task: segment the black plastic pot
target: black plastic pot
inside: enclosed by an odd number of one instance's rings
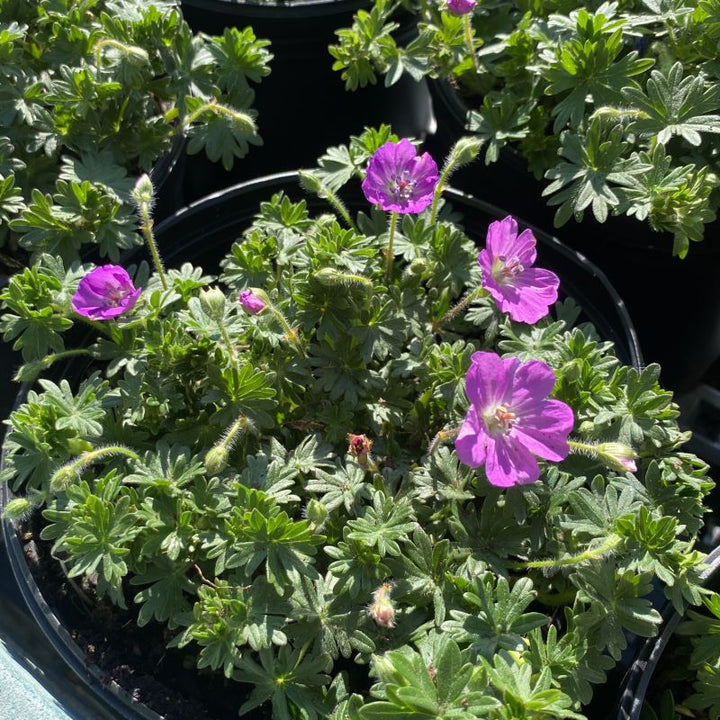
[[[601,268],[625,302],[636,327],[644,357],[649,362],[659,362],[662,367],[661,383],[678,394],[692,390],[720,355],[720,238],[720,222],[707,226],[705,242],[693,244],[686,258],[672,257],[672,234],[653,232],[648,224],[627,216],[609,217],[605,223],[597,223],[588,210],[581,224],[572,220],[553,232],[567,245],[580,252]],[[549,182],[536,179],[518,151],[504,147],[498,161],[488,166],[482,157],[453,175],[453,184],[470,193],[481,196],[497,206],[512,209],[529,222],[544,227],[552,227],[555,211],[541,194]],[[430,152],[442,158],[458,137],[469,134],[465,129],[467,107],[460,94],[444,81],[430,81],[429,86],[438,129],[427,143]]]
[[[351,26],[355,11],[372,4],[366,0],[289,0],[285,2],[238,2],[234,0],[182,0],[183,15],[192,29],[220,35],[227,26],[252,27],[257,37],[270,40],[271,71],[256,88],[253,106],[258,112],[257,124],[264,145],[251,147],[247,156],[237,162],[230,172],[200,156],[192,156],[187,159],[185,199],[189,202],[239,182],[275,172],[313,166],[318,156],[331,146],[346,142],[349,135],[361,133],[365,127],[389,122],[400,136],[425,137],[431,126],[431,104],[426,82],[416,82],[405,76],[391,88],[375,85],[346,92],[340,72],[331,69],[334,61],[327,47],[337,42],[336,29]],[[416,31],[413,16],[407,13],[405,19],[400,14],[398,35],[405,43]]]
[[[326,211],[326,205],[317,198],[308,198],[300,188],[298,174],[290,172],[272,175],[216,193],[186,208],[157,225],[155,235],[167,266],[172,267],[186,261],[202,264],[205,269],[212,271],[256,213],[260,203],[281,190],[298,199],[305,197],[312,211]],[[584,317],[595,325],[601,337],[615,342],[618,355],[623,362],[641,367],[642,359],[631,320],[620,299],[602,272],[586,259],[551,236],[535,228],[538,245],[538,264],[553,270],[560,276],[562,292],[575,298],[583,309]],[[112,682],[107,682],[102,672],[92,664],[76,644],[60,618],[44,597],[29,567],[26,550],[15,523],[3,520],[2,530],[14,576],[30,612],[51,644],[92,693],[119,718],[126,720],[152,719],[159,720],[159,716]],[[504,216],[504,212],[483,201],[456,190],[448,190],[444,198],[464,216],[465,226],[479,241],[483,240],[488,223]],[[345,197],[351,207],[365,207],[366,203],[359,192]],[[8,485],[0,484],[0,504],[3,508],[12,497]],[[58,372],[71,379],[81,371],[68,364]],[[27,385],[21,388],[17,403],[23,402],[28,389]],[[142,259],[144,253],[136,252],[134,261]]]
[[[614,717],[617,720],[639,720],[645,699],[651,684],[653,675],[679,624],[683,617],[673,609],[672,605],[668,602],[662,612],[663,622],[660,635],[646,640],[627,674],[622,686],[617,711]],[[720,581],[720,547],[716,547],[707,557],[707,568],[702,574],[703,584],[717,586]]]

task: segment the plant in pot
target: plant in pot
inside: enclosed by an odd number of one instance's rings
[[[210,190],[216,190],[272,172],[287,171],[312,165],[328,146],[341,144],[352,134],[361,133],[364,127],[390,123],[399,133],[423,138],[430,130],[432,122],[430,95],[426,84],[403,78],[390,89],[380,86],[367,86],[357,93],[346,93],[341,79],[333,69],[328,47],[333,42],[335,30],[351,22],[356,9],[370,5],[370,0],[182,0],[181,5],[185,19],[194,30],[212,33],[221,32],[226,27],[251,25],[259,36],[269,39],[273,50],[273,70],[255,104],[262,118],[264,145],[247,160],[229,173],[202,157],[191,159],[192,170],[187,177],[187,193],[192,200],[202,197]],[[397,35],[407,41],[417,32],[413,15],[402,11],[398,16]],[[293,131],[288,132],[289,120]]]
[[[18,375],[33,384],[8,420],[1,477],[6,481],[5,528],[10,543],[32,539],[34,554],[51,554],[66,572],[67,591],[105,608],[104,621],[118,616],[139,647],[154,648],[143,636],[158,630],[165,643],[156,674],[175,656],[220,682],[201,696],[220,718],[255,712],[276,718],[581,718],[597,687],[606,682],[634,638],[653,636],[661,619],[652,599],[653,588],[679,608],[699,603],[703,554],[694,547],[711,481],[705,463],[685,451],[672,395],[658,385],[659,368],[626,366],[565,289],[556,273],[543,265],[558,241],[537,244],[532,230],[447,187],[452,171],[477,155],[478,143],[468,138],[455,145],[442,169],[410,141],[381,128],[367,131],[297,176],[310,197],[286,189],[269,194],[244,227],[232,222],[238,196],[208,199],[209,214],[236,242],[214,245],[197,229],[196,259],[223,258],[211,272],[191,263],[192,241],[176,256],[188,210],[156,236],[148,217],[153,185],[144,176],[134,190],[152,263],[65,266],[49,256],[13,278],[3,295],[5,332],[16,332],[25,358]],[[29,309],[43,309],[42,345],[26,329]]]
[[[3,86],[0,92],[3,126],[0,136],[0,238],[5,256],[18,255],[21,267],[46,253],[62,257],[67,265],[78,258],[83,246],[94,246],[100,256],[117,261],[120,253],[138,241],[130,192],[139,173],[151,170],[159,186],[185,148],[189,154],[203,151],[229,168],[247,153],[250,145],[261,143],[254,120],[252,85],[269,73],[268,41],[257,39],[251,29],[228,29],[222,36],[193,35],[175,3],[162,0],[148,3],[137,0],[4,0],[0,5]],[[158,212],[173,211],[185,202],[176,185],[168,183],[160,194]],[[17,269],[18,262],[9,258],[10,270]]]
[[[720,264],[716,243],[698,244],[707,233],[712,241],[720,195],[718,179],[720,93],[718,89],[717,36],[720,18],[717,2],[635,0],[627,2],[522,2],[453,0],[436,3],[413,3],[419,36],[407,45],[395,39],[393,18],[399,4],[378,0],[370,12],[359,11],[352,26],[338,32],[338,41],[331,49],[349,90],[384,76],[388,86],[404,75],[430,79],[438,125],[436,140],[439,152],[467,129],[485,142],[485,170],[474,166],[455,182],[469,189],[483,182],[491,201],[503,206],[509,194],[522,197],[525,216],[542,226],[554,220],[559,236],[601,265],[635,316],[646,356],[661,361],[666,382],[680,391],[690,388],[720,353],[720,327],[716,321],[720,297],[713,295],[699,315],[695,282],[712,286]],[[664,340],[667,324],[678,326],[680,355]],[[664,289],[670,281],[682,284],[671,299]],[[686,257],[685,265],[673,261],[673,256]]]
[[[707,718],[714,720],[720,715],[720,653],[717,646],[717,635],[720,628],[720,596],[717,591],[719,587],[720,548],[716,548],[708,555],[702,576],[704,587],[703,605],[699,608],[690,608],[684,615],[667,606],[663,611],[664,625],[659,636],[646,641],[624,680],[617,713],[618,720],[658,720],[676,720],[681,717]]]

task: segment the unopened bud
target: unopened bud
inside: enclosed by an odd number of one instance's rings
[[[67,441],[67,449],[70,454],[75,455],[92,451],[94,447],[89,441],[79,438],[72,438]]]
[[[368,608],[368,614],[379,626],[391,629],[395,627],[395,610],[390,597],[393,583],[385,582],[372,593],[373,601]]]
[[[329,287],[341,287],[353,289],[358,289],[366,291],[372,291],[373,287],[372,281],[365,276],[341,272],[333,268],[326,267],[315,272],[312,277],[318,282],[324,286]]]
[[[316,528],[322,527],[328,516],[328,509],[322,502],[312,497],[307,504],[305,514],[307,520]]]
[[[6,504],[1,517],[13,520],[26,518],[35,505],[28,499],[23,497],[19,497],[11,500]]]
[[[57,469],[50,479],[49,487],[52,492],[56,492],[64,490],[78,477],[80,468],[74,463],[70,464],[64,465]]]
[[[408,267],[408,273],[412,275],[419,276],[423,274],[428,268],[429,264],[427,260],[421,258],[417,258],[410,263]]]
[[[207,453],[204,460],[205,469],[208,475],[216,475],[222,472],[228,465],[229,451],[225,444],[220,444],[211,448]]]
[[[368,461],[368,455],[372,449],[374,443],[365,434],[359,435],[351,433],[347,433],[348,447],[347,453],[356,458],[359,464],[366,465]]]
[[[471,162],[478,156],[484,142],[481,138],[474,136],[465,136],[459,138],[451,150],[448,157],[448,164],[455,168],[462,166]]]
[[[637,455],[630,447],[618,442],[605,442],[598,445],[597,449],[598,453],[608,465],[622,472],[629,472],[633,473],[637,471],[637,466],[635,462]]]
[[[267,303],[259,293],[251,289],[241,291],[238,298],[240,303],[244,310],[250,314],[258,314],[267,308]]]
[[[137,181],[135,186],[131,194],[136,203],[140,205],[141,204],[152,205],[154,194],[154,188],[151,180],[148,174],[144,173]]]
[[[199,301],[203,311],[217,323],[223,322],[225,315],[225,295],[219,288],[215,287],[206,290],[201,290],[199,296]]]
[[[306,191],[317,194],[322,188],[322,182],[312,171],[300,170],[298,173],[301,185]]]

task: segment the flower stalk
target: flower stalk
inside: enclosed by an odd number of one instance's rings
[[[112,456],[123,456],[135,460],[140,460],[139,455],[125,446],[121,445],[107,445],[83,453],[74,460],[59,467],[52,475],[50,481],[50,489],[55,492],[66,489],[71,482],[87,467],[97,461]]]
[[[206,470],[209,475],[216,475],[223,471],[228,465],[229,455],[237,442],[247,431],[253,427],[252,423],[246,415],[242,414],[235,421],[227,430],[220,439],[206,454],[204,462]]]
[[[480,70],[477,54],[474,45],[473,32],[471,22],[472,14],[468,13],[463,16],[463,27],[465,44],[469,55],[473,62],[473,66],[476,73],[479,74]]]
[[[394,258],[393,245],[397,222],[398,217],[398,213],[394,211],[390,213],[390,222],[388,236],[388,240],[385,276],[385,282],[389,284],[391,276]]]
[[[430,218],[430,225],[433,225],[436,221],[439,208],[439,201],[442,194],[447,185],[452,174],[459,168],[473,161],[477,156],[481,148],[484,141],[482,139],[474,137],[461,137],[455,144],[450,151],[440,174],[432,195]]]
[[[577,565],[586,562],[599,560],[616,549],[621,541],[621,536],[614,534],[610,534],[601,544],[594,547],[588,548],[579,553],[552,560],[542,560],[519,562],[512,562],[508,563],[508,567],[515,570],[538,569],[543,569],[545,570],[566,567]]]
[[[252,117],[245,113],[240,112],[220,103],[213,101],[208,101],[197,108],[186,116],[182,125],[183,130],[201,117],[203,113],[210,112],[216,115],[222,115],[230,119],[237,125],[241,132],[251,135],[255,134],[257,130],[255,123]]]
[[[433,332],[439,332],[443,325],[452,320],[465,310],[473,300],[478,299],[488,294],[487,290],[483,287],[479,286],[465,295],[463,299],[461,300],[453,307],[441,318],[432,322],[432,328]]]
[[[140,227],[151,254],[155,268],[161,283],[163,290],[168,290],[168,284],[164,268],[157,247],[152,230],[154,222],[151,216],[151,212],[154,195],[154,189],[150,177],[145,173],[138,181],[132,193],[133,198],[137,204],[138,211],[141,219]]]
[[[102,52],[104,48],[110,47],[121,51],[127,57],[145,64],[149,64],[149,56],[146,50],[141,47],[120,42],[112,38],[104,38],[95,43],[94,49],[95,66],[99,71],[101,68]]]
[[[334,190],[321,181],[315,173],[301,169],[298,173],[301,184],[307,191],[315,193],[318,197],[325,200],[331,204],[352,231],[358,232],[357,227],[351,217],[346,207]]]

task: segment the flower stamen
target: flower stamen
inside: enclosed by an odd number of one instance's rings
[[[489,431],[494,434],[505,434],[514,426],[517,421],[516,414],[501,405],[498,405],[493,408],[489,409],[483,416],[486,425]]]

